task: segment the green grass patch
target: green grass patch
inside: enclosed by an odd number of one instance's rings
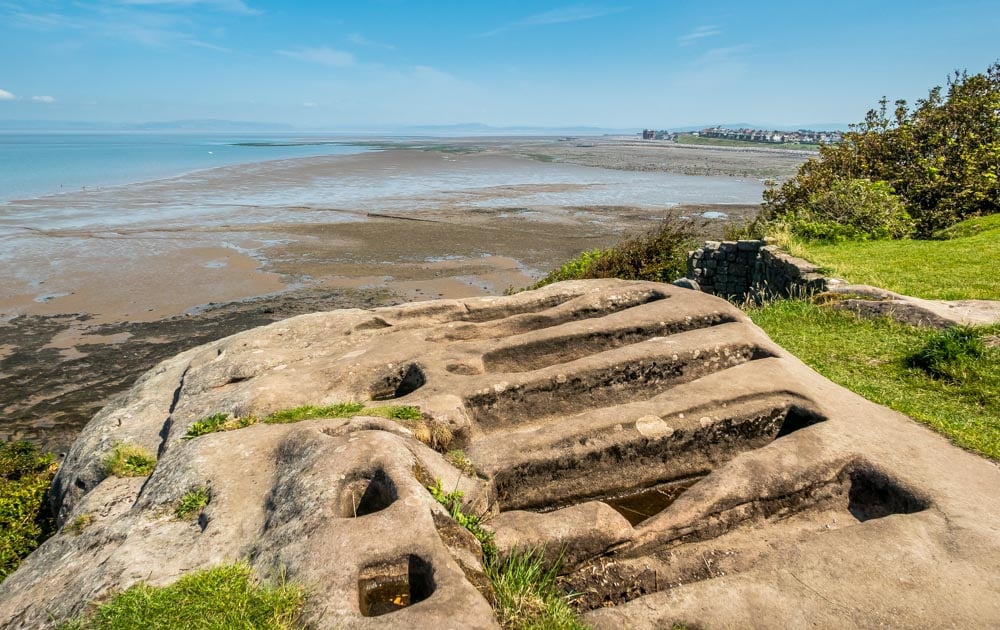
[[[218,413],[199,420],[191,425],[185,435],[184,439],[191,439],[210,433],[239,429],[259,423],[272,424],[282,424],[322,418],[342,418],[360,415],[371,415],[396,420],[420,420],[421,413],[418,407],[394,405],[365,408],[364,403],[347,402],[323,406],[306,405],[277,411],[262,418],[251,416],[236,418],[224,413]]]
[[[268,424],[279,424],[297,422],[305,420],[323,418],[342,418],[357,415],[365,408],[362,403],[347,402],[324,406],[314,406],[308,405],[277,411],[263,418],[261,422]]]
[[[570,598],[558,585],[557,580],[560,564],[558,560],[550,566],[546,566],[540,553],[516,550],[501,561],[494,540],[494,533],[483,526],[482,517],[464,512],[462,508],[463,491],[446,492],[439,478],[434,485],[427,487],[431,494],[459,524],[473,534],[480,543],[484,568],[493,588],[492,605],[501,626],[509,630],[545,629],[574,630],[586,628],[579,621],[569,604]]]
[[[829,274],[856,283],[873,285],[899,293],[929,299],[955,300],[964,299],[1000,299],[1000,276],[994,268],[996,261],[1000,260],[1000,214],[963,221],[945,232],[955,236],[947,240],[900,240],[830,243],[810,242],[793,239],[787,244],[790,252],[823,267]]]
[[[494,608],[500,625],[507,629],[545,629],[574,630],[587,628],[578,619],[569,603],[569,599],[557,582],[559,562],[547,567],[540,553],[524,552],[511,553],[504,561],[486,567],[494,592]]]
[[[995,230],[1000,231],[1000,213],[967,219],[949,227],[937,231],[932,234],[934,238],[940,240],[944,240],[974,236],[988,231]]]
[[[200,514],[210,501],[210,491],[205,487],[197,487],[190,490],[179,500],[175,510],[176,517],[180,519],[186,519],[190,516]]]
[[[446,424],[424,416],[418,407],[405,405],[388,405],[367,407],[362,403],[349,402],[323,406],[308,405],[277,411],[262,418],[252,416],[235,418],[223,413],[214,414],[193,423],[186,433],[183,439],[191,439],[211,433],[238,429],[260,423],[269,424],[283,424],[323,418],[344,418],[358,416],[372,416],[386,418],[399,423],[412,431],[416,439],[443,453],[447,451],[453,437],[450,429]]]
[[[948,437],[957,444],[1000,461],[1000,348],[987,346],[982,340],[1000,334],[1000,325],[953,332],[911,327],[887,319],[866,320],[844,311],[836,311],[799,300],[786,300],[747,310],[753,321],[764,329],[774,341],[795,355],[824,376],[872,401],[894,409],[930,426]]]
[[[143,447],[134,443],[120,442],[114,445],[111,452],[106,456],[102,463],[102,467],[106,475],[121,477],[137,477],[148,476],[154,469],[157,459]]]
[[[51,534],[53,525],[46,501],[51,481],[58,467],[52,454],[40,452],[35,445],[22,441],[0,443],[0,583],[17,568],[23,559]]]
[[[302,589],[288,584],[268,585],[256,580],[248,563],[235,563],[189,574],[167,587],[154,587],[141,583],[115,596],[83,618],[72,620],[60,626],[61,630],[132,630],[139,627],[148,630],[171,630],[182,628],[217,629],[221,630],[263,628],[279,630],[295,628],[305,597]]]

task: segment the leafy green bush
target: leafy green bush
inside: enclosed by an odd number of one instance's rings
[[[555,270],[546,275],[545,277],[529,287],[530,291],[553,283],[568,280],[572,280],[589,278],[588,271],[593,263],[602,256],[605,250],[595,249],[594,250],[581,252],[578,256],[568,261]]]
[[[950,76],[946,96],[937,86],[911,110],[905,101],[896,101],[894,110],[890,114],[887,99],[881,99],[879,108],[869,111],[864,121],[845,134],[843,143],[821,146],[819,158],[804,163],[795,177],[776,188],[770,188],[764,192],[764,215],[767,220],[779,219],[806,207],[815,195],[822,195],[838,182],[856,179],[887,182],[900,198],[914,220],[917,236],[924,238],[965,218],[1000,212],[1000,117],[1000,63],[995,63],[983,73],[970,76],[964,72]]]
[[[132,630],[139,627],[148,630],[173,630],[179,628],[229,629],[242,628],[294,629],[304,601],[304,593],[301,588],[286,584],[271,587],[256,580],[248,563],[236,563],[189,574],[167,587],[154,587],[141,583],[117,595],[108,602],[97,607],[90,615],[64,623],[60,630]]]
[[[103,460],[103,470],[108,476],[127,477],[137,477],[148,476],[154,469],[157,459],[143,447],[134,443],[120,442],[114,445],[111,452]]]
[[[559,281],[580,279],[613,278],[667,282],[686,275],[687,252],[695,245],[692,223],[669,214],[657,227],[643,234],[627,237],[610,249],[583,252],[529,288],[534,289]]]
[[[18,567],[21,561],[52,533],[52,521],[46,501],[48,490],[57,468],[53,454],[42,453],[31,443],[20,441],[0,443],[0,582]]]
[[[784,219],[792,234],[805,238],[832,241],[856,241],[894,239],[906,237],[912,234],[915,226],[899,199],[885,181],[872,182],[865,179],[849,179],[834,182],[830,189],[812,194],[804,207],[789,212]]]

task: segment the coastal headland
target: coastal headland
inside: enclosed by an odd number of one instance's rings
[[[702,237],[720,237],[725,225],[754,215],[764,179],[788,177],[811,154],[799,151],[690,146],[609,138],[472,138],[358,142],[375,150],[357,155],[302,158],[219,168],[163,180],[6,203],[0,226],[0,238],[7,242],[4,265],[13,271],[0,279],[0,439],[28,439],[54,450],[64,450],[98,409],[159,361],[184,349],[296,314],[340,308],[381,306],[415,300],[493,295],[528,284],[578,252],[611,245],[624,234],[645,229],[670,212],[689,217]]]

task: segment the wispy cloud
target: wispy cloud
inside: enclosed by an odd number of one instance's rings
[[[480,37],[490,37],[510,30],[522,28],[567,23],[589,20],[619,13],[629,10],[629,7],[567,6],[528,16],[519,20],[483,33]]]
[[[707,25],[705,26],[699,26],[689,33],[682,36],[677,39],[678,44],[683,45],[689,45],[701,39],[722,34],[723,30],[719,27],[714,25]]]
[[[319,104],[315,102],[311,101],[307,101],[302,103],[302,107],[313,108],[318,107]]]
[[[348,41],[355,45],[390,50],[394,50],[395,46],[381,42],[373,41],[358,33],[353,33],[348,36]]]
[[[698,66],[726,64],[745,61],[746,56],[755,48],[753,45],[746,44],[734,45],[736,46],[714,48],[707,51],[698,57],[695,62]]]
[[[356,61],[354,56],[351,52],[342,51],[327,47],[305,47],[293,50],[278,50],[277,53],[290,58],[317,64],[336,67],[346,67],[353,66]]]
[[[12,93],[2,89],[0,89],[0,101],[15,100],[16,96]]]
[[[31,100],[35,102],[46,103],[54,103],[56,99],[54,97],[46,95],[40,95],[38,96],[31,96]]]
[[[69,31],[79,33],[81,37],[88,35],[134,43],[149,47],[192,46],[229,53],[228,48],[204,40],[196,33],[206,30],[190,14],[191,7],[202,6],[223,9],[232,13],[251,14],[256,12],[239,0],[105,0],[87,4],[75,4],[81,10],[77,16],[53,11],[30,11],[22,5],[0,2],[0,16],[23,28],[50,32]],[[169,11],[173,7],[187,9],[184,11]]]
[[[258,15],[259,11],[248,6],[241,0],[116,0],[115,4],[137,6],[149,6],[183,8],[203,7],[220,11],[248,15]]]

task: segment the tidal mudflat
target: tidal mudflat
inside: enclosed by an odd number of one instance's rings
[[[657,157],[648,147],[602,140],[575,147],[559,140],[461,140],[426,148],[413,143],[360,154],[283,160],[219,168],[161,180],[0,204],[0,262],[5,269],[0,286],[0,439],[29,438],[56,449],[65,446],[95,410],[156,362],[187,347],[300,312],[438,298],[494,294],[525,285],[579,251],[608,246],[625,233],[647,227],[672,210],[699,222],[708,237],[755,212],[763,186],[760,178],[742,175],[770,169],[785,173],[805,157],[763,152],[726,154],[728,175],[690,176],[689,161],[705,159],[699,149],[661,154],[657,169],[635,166]]]

